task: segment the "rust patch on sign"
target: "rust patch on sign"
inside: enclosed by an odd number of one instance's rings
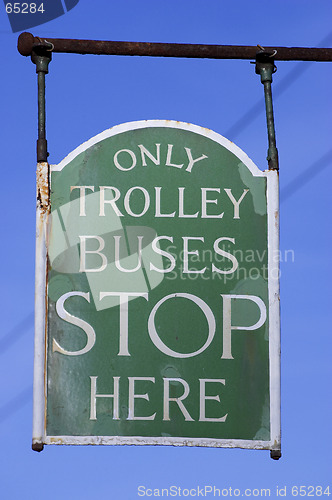
[[[49,174],[49,166],[47,162],[41,162],[37,164],[36,181],[37,179],[37,204],[39,209],[42,214],[49,212],[50,206],[50,197]]]

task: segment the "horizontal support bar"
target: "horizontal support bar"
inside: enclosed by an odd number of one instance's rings
[[[18,37],[18,50],[22,56],[27,56],[31,55],[32,51],[40,49],[49,50],[55,53],[70,53],[104,55],[119,55],[188,58],[233,59],[241,59],[254,60],[259,46],[212,45],[167,43],[130,42],[116,41],[106,41],[67,39],[42,38],[33,36],[31,33],[25,32]],[[316,61],[327,62],[332,61],[332,48],[280,47],[265,47],[266,52],[272,53],[276,52],[274,56],[274,60],[293,61],[297,60],[306,61]]]

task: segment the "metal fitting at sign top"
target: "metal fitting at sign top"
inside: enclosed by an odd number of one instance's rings
[[[266,114],[268,137],[268,144],[269,144],[267,157],[269,168],[269,170],[279,170],[278,153],[276,146],[276,142],[274,120],[271,83],[272,85],[272,74],[276,72],[277,69],[274,63],[274,58],[276,54],[276,51],[271,52],[267,51],[262,47],[258,46],[261,50],[256,55],[256,66],[255,68],[256,74],[259,74],[261,78],[261,82],[264,86]]]
[[[277,53],[276,49],[271,52],[267,51],[259,45],[257,46],[261,49],[256,55],[256,66],[255,68],[256,74],[260,74],[262,83],[268,81],[272,82],[272,74],[276,72],[277,70],[274,62],[274,58]]]
[[[51,44],[45,40],[42,46],[40,46],[32,51],[31,58],[32,62],[36,65],[36,72],[38,76],[38,128],[37,151],[37,162],[47,162],[48,157],[46,135],[46,122],[45,99],[45,76],[48,72],[48,66],[52,57],[51,53],[52,49],[52,44]]]

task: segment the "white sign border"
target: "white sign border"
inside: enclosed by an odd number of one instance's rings
[[[278,172],[273,170],[261,171],[239,147],[221,135],[208,129],[188,123],[168,120],[142,120],[117,125],[93,137],[75,149],[57,165],[50,165],[43,163],[37,164],[37,195],[36,256],[35,343],[33,407],[33,433],[32,448],[40,452],[44,444],[89,445],[160,445],[213,447],[280,450],[281,446],[280,401],[280,308],[279,275],[279,248],[279,181]],[[254,177],[267,177],[268,245],[268,274],[269,308],[270,418],[270,441],[253,440],[171,437],[111,436],[46,436],[46,400],[47,396],[46,373],[47,298],[47,238],[49,207],[49,181],[51,173],[60,171],[76,157],[92,146],[105,139],[128,131],[152,127],[169,128],[190,131],[208,138],[220,144],[235,155],[249,170]],[[47,193],[45,201],[41,197],[41,192]]]

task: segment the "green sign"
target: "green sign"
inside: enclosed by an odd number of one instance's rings
[[[278,179],[275,171],[260,171],[238,147],[214,132],[190,124],[160,120],[128,123],[109,129],[80,146],[58,165],[49,167],[50,198],[45,205],[40,194],[37,249],[43,261],[37,261],[37,321],[36,341],[34,443],[36,447],[46,444],[152,444],[280,449],[278,234]],[[39,164],[39,194],[48,175],[48,164]]]

